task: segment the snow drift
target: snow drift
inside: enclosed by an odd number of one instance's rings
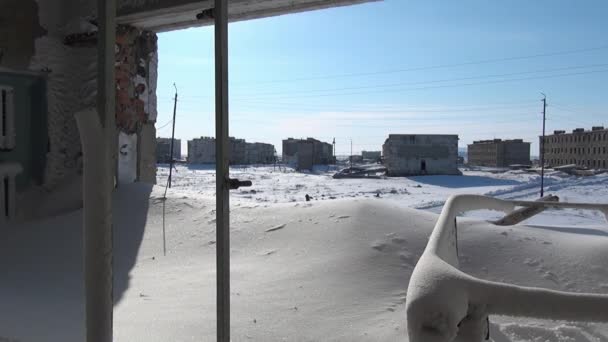
[[[426,245],[438,216],[433,213],[411,209],[394,201],[371,198],[273,204],[234,199],[231,212],[232,296],[232,333],[234,341],[408,341],[405,306],[408,283],[415,265]],[[119,342],[214,341],[215,334],[215,206],[213,198],[174,190],[169,190],[167,204],[167,257],[162,257],[162,191],[137,184],[120,187],[114,198],[114,288],[115,292],[114,339]],[[25,342],[84,341],[82,270],[82,212],[77,211],[52,219],[7,227],[0,245],[0,338]],[[459,270],[478,278],[563,291],[600,293],[608,291],[608,234],[605,228],[592,225],[581,227],[547,225],[498,227],[477,219],[459,218]],[[603,324],[560,322],[493,316],[490,326],[492,340],[496,342],[608,342],[608,326]]]

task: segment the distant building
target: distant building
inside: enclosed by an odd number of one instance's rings
[[[383,146],[383,159],[389,176],[430,175],[460,175],[461,173],[457,167],[458,153],[458,135],[432,135],[400,134],[391,134],[386,140]]]
[[[363,155],[353,155],[349,156],[349,161],[353,163],[362,163],[364,160],[362,156]]]
[[[229,144],[230,142],[229,163],[233,165],[258,164],[268,164],[275,162],[275,149],[272,144],[260,143],[249,143],[242,139],[230,137]],[[213,164],[216,162],[215,157],[215,138],[211,137],[202,137],[188,141],[188,156],[187,161],[191,164]]]
[[[215,138],[211,137],[200,137],[202,138],[197,138],[187,141],[188,149],[187,162],[190,164],[213,164],[216,162],[215,149]]]
[[[265,143],[247,143],[246,146],[247,150],[246,157],[248,164],[269,164],[275,162],[276,155],[276,151],[274,145]]]
[[[554,167],[563,165],[574,164],[589,168],[604,169],[608,168],[608,130],[601,126],[594,126],[591,131],[586,131],[582,128],[574,129],[571,134],[564,131],[554,131],[554,134],[546,136],[544,149],[545,151],[545,165]],[[539,140],[542,156],[542,136]]]
[[[376,161],[380,161],[381,159],[381,151],[362,151],[361,156],[363,160]]]
[[[327,165],[335,162],[333,155],[333,149],[332,145],[312,138],[302,139],[298,139],[288,138],[283,141],[282,157],[284,163],[293,165],[298,169],[312,169],[313,165]]]
[[[171,160],[171,152],[170,154],[171,146],[171,138],[164,138],[158,137],[156,145],[156,154],[158,163],[169,163]],[[173,159],[177,160],[181,159],[181,139],[174,139],[173,154]]]
[[[480,140],[468,145],[468,164],[476,166],[499,167],[507,167],[511,165],[530,165],[530,143],[520,139],[508,140],[495,139],[491,140]]]

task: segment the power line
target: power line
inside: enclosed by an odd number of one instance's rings
[[[367,86],[336,88],[323,89],[305,90],[299,90],[298,93],[313,93],[320,92],[322,93],[335,91],[356,90],[365,89],[388,88],[397,87],[405,85],[415,85],[437,83],[460,81],[490,78],[514,76],[538,73],[543,73],[579,69],[583,69],[601,67],[606,67],[608,64],[604,63],[605,64],[594,64],[590,65],[565,67],[518,72],[499,74],[495,74],[475,76],[466,77],[414,82],[403,82],[383,84]],[[269,92],[255,93],[250,95],[273,95],[290,94],[293,92],[287,91],[281,92]]]
[[[452,82],[490,78],[505,77],[541,73],[546,73],[560,71],[604,67],[608,66],[605,62],[604,64],[594,64],[579,66],[571,66],[556,68],[534,70],[500,74],[481,75],[465,77],[411,82],[403,82],[382,84],[362,86],[334,88],[301,90],[293,91],[267,92],[243,94],[246,96],[256,96],[256,98],[250,98],[254,101],[259,96],[265,96],[266,99],[271,95],[305,94],[336,92],[366,89],[394,88],[409,85],[420,85],[438,83]],[[187,96],[184,98],[212,98],[211,94],[206,96]],[[239,99],[238,95],[233,96],[238,99]],[[247,98],[248,97],[240,97],[240,99]]]
[[[318,80],[364,76],[405,72],[414,71],[448,68],[472,65],[487,64],[510,61],[547,57],[580,53],[608,49],[608,45],[601,46],[581,49],[568,50],[522,56],[518,56],[481,60],[458,63],[437,65],[409,68],[395,69],[371,72],[357,73],[348,73],[308,77],[262,81],[254,81],[234,84],[236,85],[259,84],[281,83],[299,81]]]
[[[586,112],[590,114],[593,114],[598,116],[602,116],[606,114],[607,113],[602,113],[587,111],[589,110],[579,109],[574,109],[571,107],[561,104],[556,104],[555,102],[551,102],[553,103],[548,104],[554,107],[560,108],[564,110],[572,112],[576,114],[581,114],[581,112]]]
[[[432,86],[397,89],[380,90],[359,92],[335,93],[330,93],[294,96],[282,96],[248,97],[233,97],[234,100],[265,100],[288,99],[311,98],[317,98],[341,96],[362,95],[380,93],[399,93],[411,91],[432,89],[449,88],[470,86],[496,84],[524,81],[556,78],[573,76],[608,72],[608,69],[600,69],[581,72],[556,74],[557,75],[550,75],[520,78],[497,80],[478,82],[454,84],[448,84]]]
[[[170,120],[170,121],[157,128],[157,131],[166,127],[172,123],[173,121],[173,119]]]
[[[403,107],[393,106],[393,108],[386,108],[380,105],[372,107],[368,109],[362,108],[363,106],[342,106],[329,104],[299,103],[293,102],[289,103],[281,102],[261,102],[249,100],[239,100],[238,105],[247,105],[248,108],[254,107],[266,109],[270,108],[279,109],[290,109],[300,111],[330,111],[334,112],[387,113],[396,113],[411,112],[426,113],[461,112],[466,112],[482,110],[492,110],[511,109],[517,107],[530,107],[534,101],[521,101],[505,103],[475,104],[463,105],[445,104],[441,106],[445,108],[421,108],[420,106],[410,107]],[[188,102],[192,104],[201,102],[195,100]],[[239,112],[238,109],[233,111]],[[233,106],[237,106],[236,102]]]
[[[446,88],[462,87],[469,86],[484,85],[506,83],[532,80],[547,79],[572,76],[608,72],[608,69],[603,69],[597,70],[583,72],[569,73],[554,75],[521,78],[513,79],[499,80],[480,82],[467,83],[448,85],[443,85],[423,87],[399,89],[385,90],[377,91],[357,92],[343,93],[325,94],[307,95],[287,97],[262,97],[265,99],[279,99],[302,98],[330,97],[337,96],[343,96],[358,95],[380,93],[400,93],[410,91]],[[242,98],[234,97],[234,99],[248,99],[246,98]]]

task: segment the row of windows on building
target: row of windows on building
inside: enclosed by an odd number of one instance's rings
[[[549,148],[547,152],[548,153],[558,154],[559,153],[582,154],[594,154],[596,155],[601,154],[605,155],[608,154],[608,148],[605,146],[601,147],[573,147],[567,148],[563,147]]]
[[[571,164],[581,165],[593,168],[608,168],[608,161],[604,160],[594,160],[572,159],[551,159],[546,162],[551,165],[555,166]]]
[[[561,135],[557,135],[545,137],[545,143],[552,143],[575,142],[580,142],[603,141],[608,141],[608,133],[593,133],[591,134],[583,134]]]

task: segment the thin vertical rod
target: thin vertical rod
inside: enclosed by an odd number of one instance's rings
[[[353,158],[352,141],[352,137],[350,140],[350,165],[351,171],[352,173],[353,162]]]
[[[541,147],[541,184],[540,197],[544,197],[544,187],[545,155],[545,144],[546,134],[545,130],[546,126],[546,96],[543,95],[543,122],[542,134]]]
[[[171,188],[172,184],[172,172],[174,164],[174,144],[175,136],[176,114],[176,109],[178,97],[177,89],[175,83],[174,84],[175,90],[174,107],[173,112],[172,129],[172,133],[170,147],[170,166],[168,182],[168,187]]]
[[[229,230],[229,188],[228,184],[229,170],[229,133],[228,92],[228,0],[215,0],[214,14],[215,24],[215,105],[216,115],[215,119],[216,137],[216,239],[217,295],[217,342],[230,342],[230,253]]]
[[[98,149],[92,150],[102,153],[97,165],[101,171],[95,181],[100,189],[98,193],[92,193],[91,174],[92,149],[86,148],[85,155],[85,164],[88,158],[88,178],[85,173],[83,245],[84,261],[84,270],[86,342],[111,342],[113,331],[113,277],[112,260],[113,256],[112,233],[112,195],[116,170],[116,157],[117,135],[115,119],[115,81],[114,72],[115,56],[116,4],[115,0],[97,0],[97,6],[99,27],[97,65],[97,110],[100,121],[85,118],[84,122],[91,123],[81,125],[81,138],[83,133],[96,131],[94,127],[98,126]]]

